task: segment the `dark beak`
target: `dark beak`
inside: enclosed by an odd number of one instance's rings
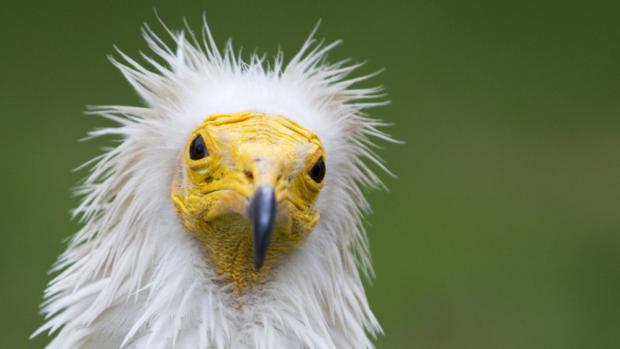
[[[277,203],[273,187],[262,183],[256,190],[249,203],[248,209],[248,213],[252,226],[254,238],[254,264],[256,271],[260,270],[263,265],[269,246],[273,230],[275,217],[277,208]]]

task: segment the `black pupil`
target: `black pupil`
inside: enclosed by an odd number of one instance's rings
[[[204,140],[201,135],[197,135],[192,142],[189,149],[190,157],[193,160],[198,160],[203,158],[207,156],[208,154],[204,141]]]
[[[315,164],[312,168],[309,173],[309,175],[315,182],[319,183],[324,179],[326,171],[324,160],[321,157]]]

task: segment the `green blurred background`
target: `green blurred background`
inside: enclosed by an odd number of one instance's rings
[[[376,341],[378,348],[620,348],[620,27],[618,2],[426,1],[341,2],[327,1],[274,2],[196,1],[3,2],[0,17],[1,200],[0,239],[0,348],[42,348],[46,338],[27,341],[28,335],[43,321],[36,311],[49,276],[46,271],[64,247],[62,240],[77,229],[67,212],[78,203],[69,190],[85,173],[70,170],[99,153],[103,141],[77,142],[89,130],[107,122],[81,114],[86,104],[137,104],[138,98],[106,59],[114,44],[134,56],[146,47],[138,31],[145,20],[157,28],[153,7],[171,27],[180,28],[183,15],[198,29],[203,10],[220,44],[229,36],[246,49],[273,52],[281,46],[289,59],[321,17],[320,37],[345,40],[331,59],[368,60],[363,72],[387,69],[370,83],[386,85],[392,105],[374,110],[374,116],[396,123],[389,131],[406,145],[386,145],[382,153],[399,179],[383,176],[391,191],[369,193],[375,213],[367,219],[377,278],[368,291],[370,301],[387,334]]]

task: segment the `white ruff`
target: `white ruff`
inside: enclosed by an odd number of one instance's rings
[[[158,60],[143,57],[152,67],[148,70],[120,52],[125,63],[112,60],[143,99],[147,107],[109,106],[95,108],[92,112],[119,123],[118,127],[95,130],[90,136],[112,135],[120,138],[118,145],[90,162],[91,172],[77,190],[84,199],[75,212],[83,224],[52,270],[59,273],[48,285],[42,310],[47,321],[34,335],[44,332],[57,333],[47,348],[373,348],[370,338],[382,331],[369,308],[358,268],[372,276],[365,233],[361,221],[363,212],[369,208],[360,187],[381,185],[379,178],[366,166],[365,160],[384,168],[371,149],[371,138],[391,139],[376,128],[384,124],[363,115],[362,109],[383,104],[372,100],[380,96],[381,88],[355,89],[350,86],[369,77],[348,78],[357,65],[326,63],[326,53],[339,43],[318,45],[311,36],[288,64],[284,66],[282,52],[269,62],[255,54],[245,63],[228,43],[223,51],[218,50],[205,23],[202,43],[189,31],[189,41],[184,34],[169,32],[177,48],[172,51],[146,26],[143,34]],[[269,276],[268,282],[239,299],[231,295],[231,286],[218,281],[198,244],[181,228],[169,196],[172,177],[179,166],[179,155],[190,132],[207,116],[217,113],[232,113],[250,111],[286,116],[313,131],[320,137],[326,151],[327,171],[326,184],[316,204],[321,214],[321,220],[304,245],[281,261]]]

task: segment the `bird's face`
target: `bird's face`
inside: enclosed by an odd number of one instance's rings
[[[318,221],[320,213],[313,207],[317,197],[324,184],[325,170],[325,155],[321,142],[313,132],[282,116],[248,113],[213,115],[205,119],[191,134],[184,149],[182,164],[173,182],[171,196],[183,226],[201,242],[217,273],[234,282],[236,290],[240,290],[262,281],[266,274],[279,259],[303,243]]]

